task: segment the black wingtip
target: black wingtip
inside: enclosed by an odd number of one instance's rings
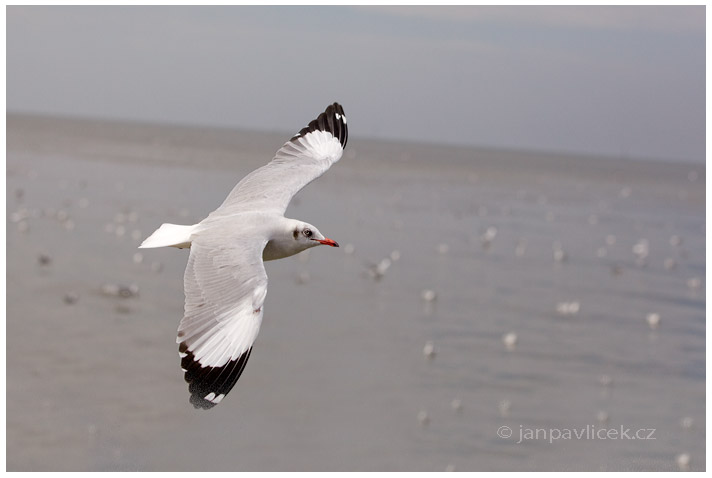
[[[216,406],[217,404],[209,401],[203,398],[201,398],[195,395],[191,395],[189,401],[195,409],[201,409],[208,410]]]
[[[339,103],[335,102],[327,107],[325,111],[296,134],[292,139],[298,138],[316,130],[325,131],[330,132],[334,137],[338,138],[342,148],[345,148],[348,140],[348,130],[346,117],[343,108]]]
[[[181,343],[179,349],[181,353],[186,355],[181,359],[181,366],[185,371],[184,379],[189,385],[189,390],[191,394],[189,401],[196,409],[210,409],[217,405],[232,389],[242,374],[250,355],[252,349],[250,348],[239,357],[219,367],[202,366],[191,351],[187,350],[185,343]]]

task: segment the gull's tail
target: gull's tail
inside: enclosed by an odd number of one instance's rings
[[[174,247],[181,248],[189,248],[191,245],[191,236],[197,225],[193,225],[189,226],[164,223],[138,247],[141,248]]]

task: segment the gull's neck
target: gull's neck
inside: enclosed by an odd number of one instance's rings
[[[291,256],[313,246],[300,241],[295,240],[294,232],[302,223],[299,221],[282,217],[279,217],[268,242],[263,252],[263,261],[275,260]]]

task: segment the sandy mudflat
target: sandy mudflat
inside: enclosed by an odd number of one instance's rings
[[[221,405],[206,413],[190,407],[174,339],[183,308],[182,276],[188,252],[171,249],[137,251],[137,244],[163,222],[195,223],[217,207],[241,177],[267,161],[288,135],[191,128],[7,116],[7,470],[388,470],[677,470],[688,453],[690,469],[705,470],[705,167],[696,165],[557,156],[364,141],[353,124],[345,158],[297,197],[286,215],[308,221],[342,245],[267,264],[270,283],[262,329],[242,378]],[[377,281],[368,272],[378,262],[386,273]],[[422,350],[431,341],[436,355],[428,360]],[[432,304],[420,297],[425,289],[436,292]],[[659,315],[657,328],[648,325],[649,314]],[[511,428],[511,438],[497,436],[503,426]]]

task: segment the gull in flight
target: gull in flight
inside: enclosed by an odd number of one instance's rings
[[[185,305],[177,336],[182,369],[191,394],[190,401],[196,408],[209,409],[220,403],[233,387],[244,370],[261,325],[268,282],[263,261],[285,258],[319,245],[339,246],[334,240],[327,238],[314,226],[299,220],[285,218],[284,214],[293,196],[340,159],[347,142],[347,126],[343,108],[335,102],[282,146],[271,162],[247,175],[234,188],[220,207],[199,223],[191,226],[164,224],[141,244],[140,248],[170,247],[191,248],[184,276]]]

